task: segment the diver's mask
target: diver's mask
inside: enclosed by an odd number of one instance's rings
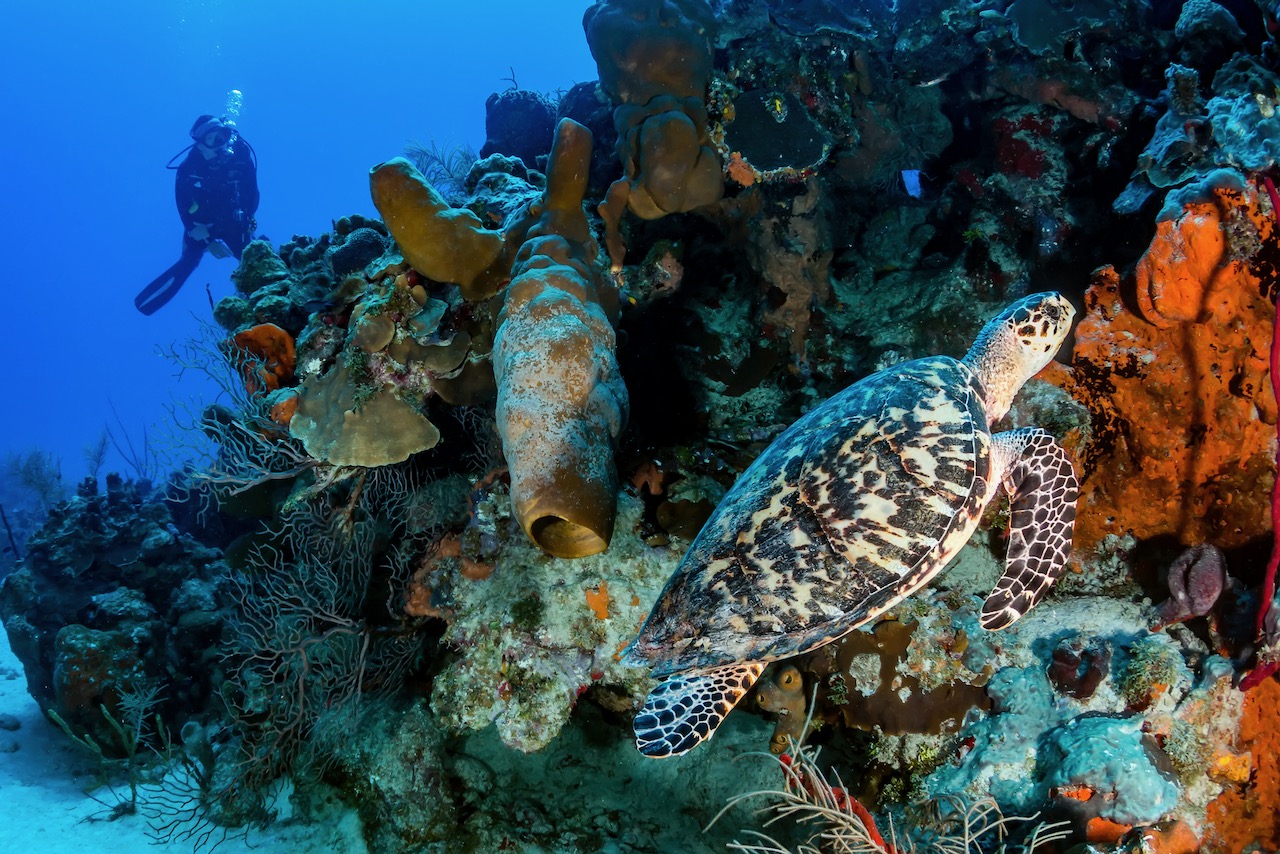
[[[221,128],[207,133],[202,144],[210,148],[217,149],[226,147],[233,135],[229,129]]]
[[[191,135],[198,147],[205,156],[211,158],[229,156],[232,152],[231,146],[237,135],[233,126],[224,120],[215,118],[211,118],[193,130]]]

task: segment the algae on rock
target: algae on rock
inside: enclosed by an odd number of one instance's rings
[[[596,685],[617,695],[623,708],[630,708],[632,697],[643,696],[652,684],[644,670],[623,666],[616,654],[633,639],[652,602],[679,560],[678,551],[645,545],[637,533],[643,508],[639,498],[620,495],[618,532],[608,553],[570,560],[552,558],[509,529],[497,570],[486,580],[458,582],[453,588],[455,617],[443,638],[459,655],[434,682],[432,706],[448,726],[457,729],[478,729],[494,724],[503,743],[526,752],[543,749],[563,728],[581,692]]]

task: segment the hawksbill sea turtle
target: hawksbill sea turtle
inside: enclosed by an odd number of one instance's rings
[[[633,723],[638,749],[651,758],[679,755],[708,739],[771,661],[801,654],[834,641],[880,615],[933,579],[957,554],[978,526],[983,509],[1004,489],[1012,499],[1005,571],[981,609],[980,623],[991,631],[1010,626],[1042,598],[1063,570],[1070,551],[1079,485],[1071,461],[1052,435],[1037,427],[992,434],[989,427],[1006,413],[1018,389],[1052,360],[1071,328],[1075,309],[1058,293],[1040,293],[1016,301],[987,323],[964,359],[936,356],[903,363],[866,377],[813,409],[789,427],[752,463],[723,498],[665,586],[624,660],[664,680],[651,692]]]

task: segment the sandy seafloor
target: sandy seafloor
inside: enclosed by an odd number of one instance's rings
[[[7,633],[0,631],[0,721],[19,722],[17,730],[0,729],[0,851],[4,854],[62,854],[112,854],[116,852],[191,851],[190,841],[157,847],[148,835],[149,819],[139,813],[111,821],[100,820],[109,810],[84,792],[96,782],[96,761],[51,724],[28,693],[21,665],[10,648]],[[319,821],[307,824],[279,820],[265,831],[229,837],[216,847],[219,854],[238,852],[335,852],[359,854],[366,851],[358,818],[348,809],[341,809]],[[91,794],[110,805],[115,801],[109,789],[97,788]]]

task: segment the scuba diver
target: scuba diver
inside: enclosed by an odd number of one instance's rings
[[[151,315],[173,298],[197,267],[206,250],[216,258],[239,257],[256,230],[255,214],[259,203],[256,154],[229,118],[201,115],[189,130],[193,143],[172,158],[166,168],[177,170],[175,192],[178,211],[184,228],[181,257],[136,296],[135,305],[144,315]],[[185,158],[175,167],[174,162],[184,154]]]

